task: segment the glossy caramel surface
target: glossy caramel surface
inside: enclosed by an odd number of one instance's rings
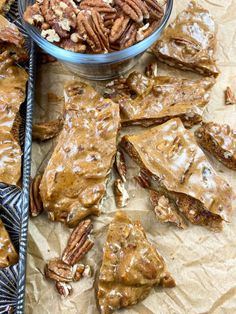
[[[208,161],[203,152],[196,143],[194,136],[190,131],[186,130],[179,119],[172,119],[166,123],[135,135],[126,135],[123,139],[127,149],[138,163],[144,168],[165,188],[169,191],[187,195],[199,201],[205,209],[211,213],[219,215],[222,219],[226,219],[232,208],[232,190],[226,181],[217,174]]]
[[[7,267],[16,263],[17,263],[18,258],[18,254],[17,254],[13,245],[11,242],[10,238],[7,231],[4,226],[0,218],[0,268]]]
[[[58,221],[64,221],[71,227],[75,226],[80,220],[89,215],[99,213],[99,205],[105,193],[107,178],[113,163],[114,156],[116,152],[117,133],[119,128],[120,121],[119,110],[119,106],[108,99],[104,99],[91,87],[79,81],[71,81],[66,84],[65,89],[65,116],[64,125],[53,153],[44,173],[40,187],[40,193],[43,203],[44,208],[48,211],[51,219]]]
[[[187,9],[181,12],[176,18],[174,22],[169,25],[164,32],[153,49],[154,52],[160,60],[177,67],[189,69],[205,74],[217,76],[219,72],[215,62],[216,38],[216,26],[214,21],[208,10],[204,9],[194,1],[191,1]]]
[[[9,184],[16,184],[19,182],[21,175],[21,158],[22,152],[19,143],[19,139],[13,135],[18,132],[19,126],[17,114],[19,116],[20,105],[25,101],[26,84],[28,76],[25,70],[15,65],[13,60],[7,51],[0,55],[0,181]]]
[[[110,313],[117,309],[133,305],[146,297],[153,286],[159,284],[165,287],[173,287],[175,282],[167,271],[163,258],[158,254],[156,250],[147,239],[144,230],[139,222],[132,222],[124,212],[117,212],[114,219],[111,223],[108,230],[107,237],[103,252],[103,259],[99,277],[98,288],[98,297],[101,313]]]
[[[132,98],[129,94],[127,97],[122,96],[117,99],[121,107],[122,115],[122,122],[129,124],[138,124],[138,123],[146,125],[153,124],[159,124],[174,117],[180,117],[187,123],[196,120],[201,120],[202,115],[205,105],[209,102],[211,87],[216,83],[214,79],[208,78],[196,80],[184,79],[175,77],[161,76],[150,79],[137,72],[133,72],[127,79],[127,84],[131,91],[136,93],[137,96]]]

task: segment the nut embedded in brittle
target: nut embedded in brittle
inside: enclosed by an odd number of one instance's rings
[[[236,104],[236,98],[233,92],[230,87],[227,87],[226,91],[225,89],[225,105],[231,105]]]
[[[123,183],[121,179],[116,179],[114,183],[114,192],[116,204],[118,208],[122,208],[126,207],[128,203],[129,197],[127,190],[126,190],[124,182]]]
[[[37,175],[32,181],[31,179],[30,188],[30,208],[31,216],[34,217],[38,216],[43,210],[43,206],[39,191],[39,188],[42,177],[41,175]]]
[[[115,159],[115,163],[116,169],[123,182],[126,182],[127,169],[124,154],[122,151],[118,150],[117,151]]]
[[[73,231],[68,241],[66,249],[65,249],[62,257],[62,261],[69,265],[73,265],[83,258],[83,256],[93,247],[94,243],[90,238],[90,235],[92,231],[93,226],[92,225],[91,220],[87,219],[87,220],[82,221]]]

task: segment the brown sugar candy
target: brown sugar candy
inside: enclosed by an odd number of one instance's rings
[[[211,154],[227,167],[233,170],[236,170],[236,130],[231,129],[229,125],[224,124],[224,125],[212,122],[204,123],[195,131],[195,136],[198,143]]]
[[[219,73],[215,60],[216,40],[216,26],[214,21],[209,12],[194,1],[191,1],[188,7],[176,17],[176,19],[165,30],[160,38],[154,46],[153,51],[159,60],[164,62],[171,66],[173,66],[185,70],[189,70],[209,76],[217,76]]]
[[[124,212],[117,212],[109,227],[106,240],[103,251],[103,258],[99,276],[97,297],[100,308],[102,314],[109,314],[116,310],[133,305],[146,298],[153,287],[157,285],[170,288],[175,286],[175,282],[167,270],[165,263],[162,257],[148,240],[144,231],[139,221],[133,223]]]
[[[105,95],[119,104],[121,111],[121,121],[123,126],[132,125],[138,125],[147,126],[160,124],[174,117],[180,117],[186,127],[191,127],[202,120],[202,113],[207,103],[209,102],[211,89],[215,82],[214,78],[204,78],[196,80],[184,79],[176,77],[162,76],[153,76],[149,78],[136,71],[130,74],[127,79],[122,78],[109,83],[105,91]]]
[[[43,175],[40,187],[40,193],[44,209],[52,220],[65,222],[70,227],[74,227],[83,219],[89,215],[98,215],[100,211],[99,207],[100,203],[106,192],[106,183],[108,175],[112,167],[117,147],[117,135],[120,124],[119,106],[110,100],[102,97],[91,87],[84,83],[77,81],[70,81],[65,86],[65,114],[64,125],[58,139],[57,144]]]
[[[128,153],[152,181],[151,189],[161,189],[163,194],[173,200],[181,213],[193,224],[205,226],[213,230],[221,230],[223,221],[228,221],[232,210],[232,190],[228,183],[215,172],[204,154],[197,144],[192,133],[185,129],[180,119],[173,119],[161,125],[147,130],[134,135],[127,135],[123,137],[122,143]]]
[[[18,260],[18,255],[11,241],[8,233],[3,224],[2,220],[0,219],[0,264],[0,268],[2,268],[10,266],[16,264]]]

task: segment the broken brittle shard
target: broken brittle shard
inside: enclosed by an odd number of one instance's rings
[[[185,129],[179,118],[170,120],[164,124],[147,130],[134,135],[127,135],[123,137],[122,144],[130,155],[152,180],[152,189],[161,189],[162,193],[175,202],[179,210],[191,223],[206,226],[217,231],[222,229],[222,223],[224,220],[228,221],[232,208],[232,190],[228,183],[215,172],[203,152],[197,144],[192,133]]]
[[[122,125],[140,125],[147,126],[160,124],[174,117],[180,117],[186,127],[191,127],[202,120],[203,110],[209,101],[211,89],[215,82],[215,78],[204,78],[196,80],[184,79],[175,77],[163,76],[148,78],[136,71],[129,75],[127,79],[117,80],[107,85],[106,95],[119,104],[121,111]]]
[[[27,50],[26,52],[25,45],[25,41],[23,36],[17,27],[17,26],[7,20],[4,16],[0,15],[0,53],[7,51],[8,51],[11,56],[15,61],[19,62],[23,62],[27,61],[28,57]]]
[[[8,266],[16,264],[18,260],[18,255],[10,239],[9,235],[2,222],[0,218],[0,268],[8,267]]]
[[[233,170],[236,170],[236,130],[231,129],[229,125],[225,124],[220,124],[212,122],[203,123],[195,132],[195,136],[198,143],[202,147],[206,150],[216,158],[227,167]]]
[[[0,182],[3,182],[7,184],[18,185],[21,175],[21,156],[22,154],[19,142],[19,132],[20,116],[19,112],[21,104],[24,102],[25,98],[28,75],[24,69],[15,65],[13,60],[8,51],[6,51],[0,55],[0,88],[1,92],[0,103],[0,161],[1,165],[0,170]]]
[[[173,66],[181,69],[194,71],[208,76],[212,75],[216,77],[219,73],[215,60],[216,40],[216,26],[214,21],[209,12],[194,1],[191,1],[188,7],[176,17],[173,23],[168,26],[160,38],[154,46],[153,51],[159,60],[164,62],[171,66]]]
[[[165,263],[162,257],[148,240],[140,222],[132,222],[125,213],[120,211],[116,213],[114,220],[111,223],[108,230],[107,237],[103,252],[103,259],[99,277],[97,297],[102,314],[109,314],[116,310],[133,305],[144,299],[155,285],[159,285],[163,287],[175,287],[175,282],[167,270]]]
[[[59,136],[58,141],[50,160],[45,170],[40,186],[40,193],[42,200],[44,209],[49,212],[49,216],[52,220],[65,222],[70,227],[74,227],[85,217],[92,214],[98,215],[100,211],[99,206],[105,194],[108,175],[112,167],[116,151],[117,139],[117,135],[120,123],[119,106],[109,99],[105,99],[100,95],[90,86],[82,82],[76,81],[71,81],[66,84],[65,89],[65,116],[63,128]]]

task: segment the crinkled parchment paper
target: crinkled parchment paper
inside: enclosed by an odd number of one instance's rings
[[[149,204],[146,192],[139,187],[134,181],[133,174],[136,168],[132,160],[128,159],[129,173],[128,187],[131,200],[126,210],[133,219],[140,219],[151,242],[154,243],[167,262],[168,268],[176,280],[177,286],[173,289],[166,289],[154,288],[149,296],[141,303],[121,313],[140,314],[191,314],[202,313],[215,314],[236,313],[236,217],[234,212],[231,224],[225,224],[223,232],[219,233],[214,233],[203,228],[190,225],[186,231],[179,230],[173,226],[163,225],[158,222]],[[101,216],[93,219],[94,224],[95,246],[87,255],[84,262],[92,266],[93,274],[91,278],[85,278],[73,285],[74,294],[66,299],[62,299],[56,292],[53,283],[46,280],[43,275],[43,271],[46,260],[60,256],[71,231],[59,223],[50,222],[45,214],[30,220],[29,233],[27,279],[25,312],[32,314],[65,313],[94,314],[98,313],[94,290],[94,280],[97,275],[100,265],[107,227],[113,216],[116,209],[111,188],[112,174]],[[228,123],[236,129],[236,106],[224,106],[224,96],[223,91],[229,84],[236,92],[236,0],[203,0],[198,2],[211,11],[218,25],[218,48],[217,57],[221,72],[213,91],[210,103],[205,113],[205,119]],[[62,65],[55,63],[45,65],[39,70],[36,88],[37,92],[35,114],[35,121],[45,121],[60,115],[63,102],[63,83],[73,77]],[[38,171],[43,171],[56,140],[52,140],[43,144],[33,143],[32,176]],[[228,170],[213,159],[209,157],[218,172],[228,180],[236,191],[236,172]],[[159,74],[170,73],[190,77],[196,77],[191,73],[184,73],[159,64]],[[187,0],[176,0],[172,18],[188,4]],[[146,53],[137,68],[143,70],[148,59],[153,57]]]

